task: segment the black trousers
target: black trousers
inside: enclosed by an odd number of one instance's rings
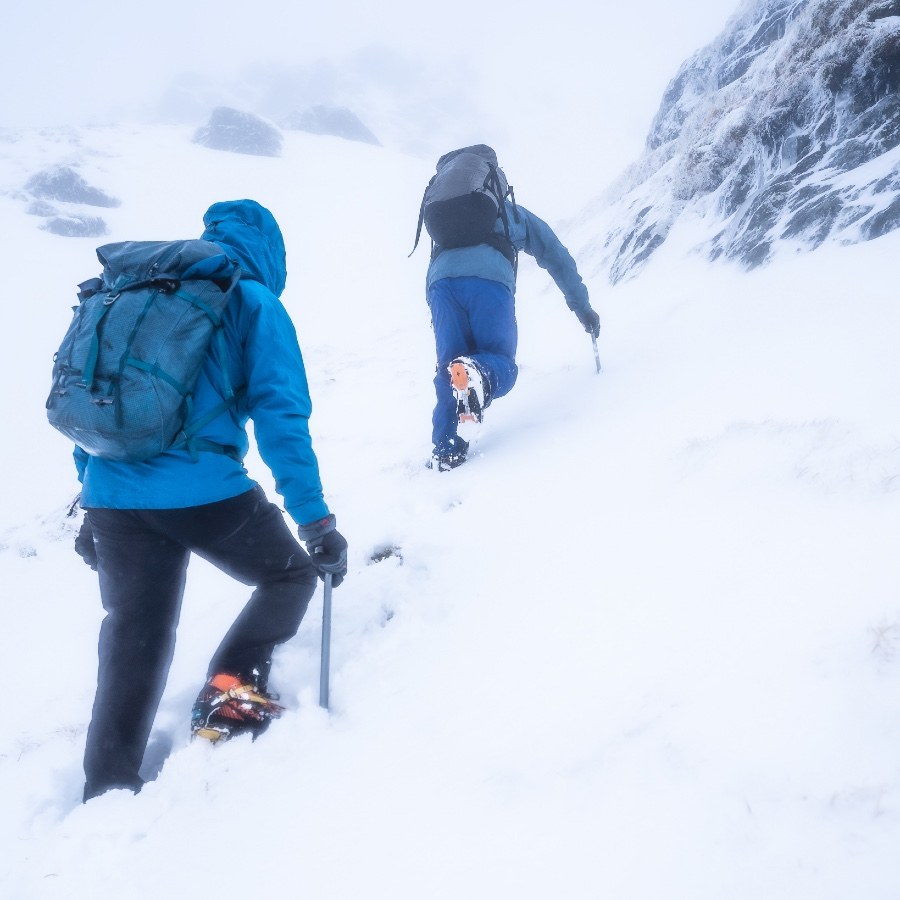
[[[269,502],[260,487],[233,498],[197,507],[160,510],[91,509],[87,512],[96,543],[101,596],[106,615],[100,628],[98,682],[85,753],[85,800],[114,788],[125,787],[138,791],[143,783],[138,774],[171,664],[190,553],[195,553],[242,583],[256,588],[213,656],[206,675],[225,672],[250,678],[262,689],[266,687],[274,647],[294,637],[316,587],[316,574],[308,556],[291,532],[278,508]]]

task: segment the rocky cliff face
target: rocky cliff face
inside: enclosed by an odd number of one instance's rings
[[[602,255],[612,283],[634,274],[666,239],[677,220],[694,213],[705,232],[698,249],[710,258],[736,259],[749,268],[766,262],[778,245],[811,250],[827,240],[852,242],[875,238],[900,225],[900,0],[747,0],[716,41],[687,60],[667,89],[647,140],[646,154],[624,175],[613,196],[613,226],[606,235]]]

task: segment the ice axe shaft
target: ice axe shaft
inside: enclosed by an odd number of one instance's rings
[[[324,592],[320,675],[320,686],[319,705],[324,709],[329,710],[329,686],[330,664],[332,583],[332,574],[327,572],[324,576]]]
[[[596,336],[592,336],[592,340],[593,350],[596,366],[596,370],[598,374],[601,372],[601,366],[598,349]]]

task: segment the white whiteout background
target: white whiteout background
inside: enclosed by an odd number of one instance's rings
[[[325,898],[537,898],[895,900],[900,893],[900,581],[895,545],[900,518],[895,275],[900,236],[795,257],[787,248],[763,271],[703,263],[683,250],[704,224],[686,221],[640,278],[612,289],[599,276],[588,285],[602,319],[600,376],[588,340],[545,273],[523,256],[518,293],[521,379],[512,394],[491,406],[469,464],[449,474],[428,472],[433,341],[423,294],[425,249],[408,259],[419,201],[434,160],[330,138],[288,133],[279,160],[218,153],[190,143],[193,126],[128,123],[64,131],[26,131],[0,146],[0,190],[5,298],[0,310],[6,436],[1,443],[0,569],[5,710],[0,730],[0,896],[13,898],[306,897]],[[331,713],[317,708],[321,592],[272,673],[288,712],[260,741],[238,740],[218,748],[189,743],[186,723],[210,654],[246,598],[246,590],[199,561],[192,562],[174,663],[145,764],[151,780],[139,796],[118,791],[81,806],[81,757],[93,693],[100,608],[96,577],[74,553],[66,505],[78,489],[68,446],[44,421],[50,359],[68,320],[76,283],[97,273],[95,240],[60,238],[39,230],[15,191],[43,165],[76,160],[83,177],[123,200],[121,208],[103,211],[113,240],[196,236],[210,202],[250,196],[274,211],[288,246],[287,306],[298,328],[314,401],[312,427],[327,499],[351,545],[349,576],[334,595]],[[579,213],[570,172],[565,203],[557,199],[554,164],[564,122],[554,119],[552,142],[518,141],[512,116],[499,152],[522,203],[555,225]],[[585,109],[572,145],[599,147],[585,178],[598,195],[622,162],[606,142],[633,143],[625,118]],[[597,54],[597,81],[635,92],[633,113],[648,122],[673,67],[720,28],[728,10],[695,22],[695,35],[649,93]],[[557,46],[558,56],[506,56],[508,72],[539,64],[564,97],[569,57]],[[647,23],[600,10],[581,30],[608,41],[604,15],[621,31],[621,44],[641,43]],[[271,493],[269,473],[251,456],[251,470]],[[559,229],[574,250],[586,232]]]

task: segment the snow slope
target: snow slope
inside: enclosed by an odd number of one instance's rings
[[[689,256],[673,236],[639,277],[612,290],[598,278],[588,284],[602,320],[602,375],[595,373],[591,345],[544,272],[523,258],[518,295],[521,375],[516,390],[489,409],[471,464],[441,476],[427,471],[433,357],[422,284],[427,254],[407,258],[428,165],[381,148],[290,132],[281,160],[218,153],[190,143],[190,129],[158,127],[26,134],[0,151],[0,214],[9,258],[0,373],[6,391],[0,548],[7,711],[0,726],[0,896],[9,898],[308,897],[318,898],[536,898],[897,900],[900,827],[900,605],[895,543],[900,514],[896,412],[898,306],[890,282],[900,238],[896,233],[855,247],[829,247],[749,273]],[[67,321],[75,284],[96,272],[92,240],[62,238],[40,231],[15,191],[34,169],[73,160],[85,178],[123,201],[105,214],[112,240],[195,236],[209,202],[248,195],[270,207],[283,226],[289,253],[286,303],[298,327],[314,399],[313,432],[328,500],[351,544],[350,576],[335,593],[331,715],[317,708],[320,596],[276,664],[272,681],[290,712],[256,744],[241,739],[219,748],[187,743],[187,717],[210,654],[245,598],[245,590],[199,561],[192,563],[176,655],[144,768],[153,779],[139,796],[114,791],[82,807],[80,763],[92,696],[100,606],[95,577],[71,550],[76,523],[64,514],[76,486],[68,445],[44,423],[50,358]],[[269,476],[254,458],[251,471],[271,490]]]

